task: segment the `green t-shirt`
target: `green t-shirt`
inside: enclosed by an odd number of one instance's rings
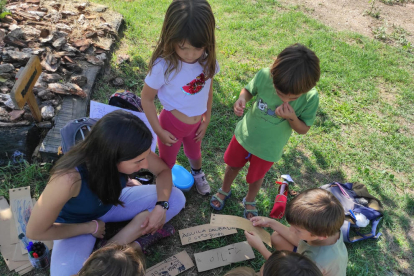
[[[298,245],[297,252],[307,257],[315,263],[321,271],[324,276],[346,276],[346,271],[348,259],[348,253],[345,245],[343,241],[342,230],[340,236],[336,243],[331,245],[323,246],[312,246],[304,241],[300,241]]]
[[[266,161],[275,162],[281,158],[283,152],[283,148],[287,143],[292,131],[291,127],[287,120],[277,117],[275,113],[276,108],[283,103],[277,94],[274,87],[270,72],[270,68],[265,68],[258,72],[245,88],[254,96],[256,96],[256,100],[252,107],[238,123],[235,130],[235,136],[238,142],[250,153]],[[311,126],[315,120],[319,99],[317,91],[314,87],[308,92],[302,95],[297,99],[289,103],[294,110],[298,118],[304,122],[307,126]]]

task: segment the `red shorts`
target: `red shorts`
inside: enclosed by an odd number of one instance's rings
[[[244,167],[248,160],[250,163],[246,179],[247,183],[251,184],[260,179],[264,178],[265,174],[269,171],[274,162],[270,162],[262,159],[256,156],[251,154],[242,147],[236,139],[234,135],[231,141],[225,152],[224,156],[224,160],[227,165],[231,167],[239,168]]]

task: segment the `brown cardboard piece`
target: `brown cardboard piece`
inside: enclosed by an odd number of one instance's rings
[[[28,264],[30,264],[31,265],[29,260],[23,261],[13,261],[12,259],[15,245],[2,245],[0,248],[3,258],[7,266],[10,271],[16,269],[17,269]]]
[[[192,243],[211,239],[219,237],[237,233],[236,228],[228,227],[217,226],[213,226],[209,224],[206,224],[184,229],[180,230],[179,229],[179,233],[182,245],[184,245]]]
[[[145,276],[153,276],[164,275],[173,276],[177,275],[194,266],[193,262],[185,250],[165,260],[146,270]]]
[[[31,212],[33,208],[33,203],[30,194],[30,186],[26,186],[28,187],[24,187],[12,189],[9,190],[10,198],[10,206],[12,211],[15,224],[17,232],[11,232],[11,236],[15,235],[19,236],[21,233],[26,234],[26,228]],[[23,242],[19,240],[19,243],[21,247],[22,254],[26,254],[27,251]],[[30,240],[25,237],[23,238],[28,244]]]
[[[239,262],[255,258],[254,253],[250,245],[246,241],[233,244],[223,247],[199,253],[194,254],[198,272],[201,272],[228,265],[232,263]]]
[[[23,275],[33,270],[34,268],[35,267],[31,266],[27,268],[18,272],[20,274],[18,275]]]
[[[270,247],[272,247],[271,242],[271,237],[269,233],[265,230],[262,228],[253,226],[251,221],[248,220],[237,216],[225,215],[211,214],[211,218],[210,223],[211,225],[220,226],[224,226],[240,228],[249,232],[254,232],[258,234],[262,241]]]

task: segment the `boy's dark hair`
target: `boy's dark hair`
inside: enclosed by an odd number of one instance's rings
[[[343,224],[345,216],[343,207],[336,197],[331,193],[325,190],[318,188],[307,190],[300,194],[287,204],[286,211],[286,219],[289,224],[297,226],[306,230],[313,235],[322,237],[327,236],[332,236],[338,232]]]
[[[320,76],[320,72],[319,59],[314,52],[303,45],[297,43],[284,49],[277,57],[271,68],[271,73],[273,80],[274,87],[281,93],[286,94],[300,95],[307,92],[314,87],[319,80]]]
[[[263,276],[280,276],[284,275],[307,276],[321,276],[323,275],[317,266],[310,259],[303,255],[289,251],[283,250],[281,251],[275,251],[264,264]]]
[[[143,255],[129,245],[124,245],[110,244],[103,247],[96,251],[88,258],[79,272],[78,276],[128,276],[144,276],[145,272],[145,261]]]

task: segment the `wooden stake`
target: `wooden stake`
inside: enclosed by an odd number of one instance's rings
[[[37,122],[41,122],[41,114],[34,95],[32,90],[34,86],[42,71],[42,67],[38,56],[33,55],[28,62],[20,75],[13,88],[10,95],[15,105],[22,109],[26,102],[27,102],[34,118]]]

